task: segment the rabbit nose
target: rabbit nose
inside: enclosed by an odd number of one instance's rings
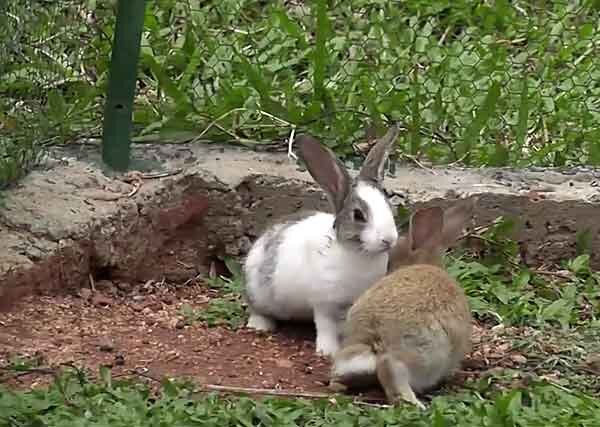
[[[382,244],[386,249],[390,249],[392,244],[391,240],[385,239],[382,240]]]

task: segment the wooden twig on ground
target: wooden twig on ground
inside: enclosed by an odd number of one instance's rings
[[[55,376],[57,372],[55,369],[49,368],[27,368],[29,369],[16,371],[1,377],[0,378],[0,383],[3,383],[9,380],[16,379],[26,376],[35,374],[42,375],[51,375]],[[0,368],[0,369],[8,371],[12,369],[9,368]]]
[[[334,394],[311,392],[302,392],[290,390],[285,390],[258,388],[253,388],[205,384],[200,387],[201,391],[237,394],[262,395],[296,398],[319,399],[326,399],[330,400],[336,397]],[[388,407],[389,405],[381,404],[386,402],[383,398],[362,397],[360,398],[355,398],[353,404],[382,407]]]

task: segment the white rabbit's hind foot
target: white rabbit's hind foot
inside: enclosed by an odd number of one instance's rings
[[[255,313],[251,313],[248,320],[247,324],[247,328],[254,329],[260,331],[266,331],[264,332],[272,331],[276,329],[276,322],[272,319],[263,315]]]

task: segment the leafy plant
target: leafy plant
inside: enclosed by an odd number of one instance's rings
[[[203,321],[210,327],[221,325],[226,325],[235,329],[239,327],[243,322],[245,318],[245,313],[242,302],[242,274],[240,266],[234,259],[228,257],[224,260],[226,265],[233,276],[229,278],[221,276],[205,280],[212,289],[218,290],[220,295],[211,299],[205,307],[195,308],[187,304],[182,306],[181,312],[186,322],[191,323],[195,321]]]
[[[484,244],[478,254],[456,254],[447,258],[447,266],[449,273],[459,281],[467,292],[473,311],[481,317],[499,323],[522,325],[536,323],[541,325],[547,322],[567,328],[596,317],[598,309],[592,302],[600,299],[600,275],[589,268],[589,254],[581,255],[565,263],[566,270],[558,272],[541,272],[530,268],[522,264],[519,255],[518,245],[508,237],[515,224],[511,219],[499,217],[487,230],[475,237]],[[589,307],[584,314],[581,309],[585,306]]]
[[[148,1],[145,17],[137,96],[134,113],[135,141],[184,141],[229,142],[252,147],[282,142],[296,129],[317,134],[342,156],[354,154],[353,144],[382,129],[389,120],[401,121],[407,130],[398,140],[399,151],[412,159],[441,164],[457,161],[470,166],[568,166],[580,164],[600,165],[599,132],[600,105],[598,101],[600,72],[594,53],[600,34],[597,30],[600,14],[595,2],[555,1],[548,5],[437,0],[410,2],[352,0],[345,2],[290,2],[279,0],[263,4],[254,0],[224,0],[216,3],[193,0]],[[48,144],[70,141],[84,135],[99,136],[117,2],[79,1],[7,0],[0,18],[0,71],[3,77],[0,82],[0,144],[10,147],[0,151],[1,186],[20,177],[36,161],[39,150]]]
[[[157,399],[145,386],[124,379],[111,378],[109,370],[104,373],[102,382],[92,382],[80,372],[67,371],[46,390],[14,391],[0,388],[0,425],[33,425],[56,426],[87,425],[107,426],[158,425],[212,425],[216,426],[305,425],[334,425],[445,426],[456,425],[465,426],[502,425],[537,426],[594,425],[600,415],[600,402],[580,392],[572,391],[543,382],[535,382],[527,387],[474,395],[464,393],[435,397],[427,411],[423,412],[409,405],[403,405],[393,408],[377,408],[355,405],[347,398],[340,396],[332,400],[317,400],[268,398],[256,400],[247,397],[226,399],[213,394],[198,395],[191,383],[163,379]]]
[[[183,305],[181,309],[181,313],[187,323],[192,323],[196,321],[200,321],[205,322],[207,326],[211,327],[223,325],[236,329],[243,323],[245,313],[239,301],[219,297],[210,300],[206,307],[195,308],[187,304]]]

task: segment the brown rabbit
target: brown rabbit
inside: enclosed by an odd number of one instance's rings
[[[362,294],[349,309],[344,327],[344,337],[341,348],[333,357],[330,388],[341,392],[349,387],[369,385],[378,381],[383,388],[389,401],[394,404],[402,400],[412,402],[424,410],[424,406],[414,395],[431,388],[453,373],[471,347],[471,314],[467,299],[462,289],[442,267],[442,251],[458,238],[463,228],[472,215],[474,200],[465,200],[444,212],[439,206],[419,210],[411,216],[408,235],[399,241],[392,253],[390,273]]]

